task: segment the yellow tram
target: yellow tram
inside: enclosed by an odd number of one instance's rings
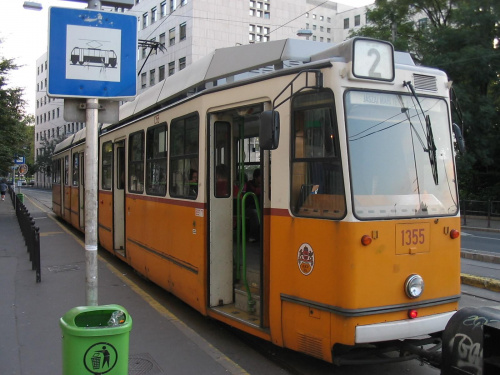
[[[98,227],[100,244],[149,279],[175,295],[201,313],[281,346],[332,362],[349,348],[391,342],[424,335],[438,336],[457,308],[460,294],[459,211],[447,75],[438,70],[415,65],[408,54],[394,52],[390,43],[357,37],[337,45],[298,40],[286,40],[220,49],[172,76],[120,107],[120,122],[102,126],[99,136]],[[85,129],[56,146],[53,170],[53,205],[55,213],[83,231],[83,167]],[[252,180],[255,169],[260,171],[260,179]],[[259,189],[251,192],[250,182]]]

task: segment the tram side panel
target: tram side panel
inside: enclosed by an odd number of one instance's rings
[[[180,298],[197,310],[206,315],[205,286],[204,281],[206,277],[206,256],[205,234],[206,221],[197,208],[198,204],[186,201],[128,195],[126,201],[126,228],[127,252],[131,265],[142,274],[149,279]]]
[[[111,191],[101,190],[99,191],[98,206],[98,215],[99,219],[98,232],[100,245],[104,247],[108,251],[114,254],[113,237],[113,216],[112,195]]]

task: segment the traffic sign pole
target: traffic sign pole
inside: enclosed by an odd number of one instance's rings
[[[85,237],[86,263],[86,302],[87,306],[98,306],[98,277],[97,252],[98,246],[97,235],[98,209],[97,205],[98,201],[98,183],[97,179],[98,173],[98,119],[98,99],[87,99],[86,120],[86,139],[85,162]]]
[[[97,239],[98,227],[98,125],[99,100],[121,100],[135,97],[136,93],[137,20],[135,16],[112,12],[101,12],[101,5],[134,3],[130,0],[114,0],[110,1],[88,0],[88,8],[84,10],[52,7],[49,12],[49,24],[48,75],[47,96],[52,97],[78,99],[86,99],[85,120],[86,126],[85,161],[85,239],[86,261],[86,306],[98,306],[98,278],[97,255],[98,243]]]

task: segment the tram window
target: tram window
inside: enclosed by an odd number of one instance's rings
[[[293,141],[291,187],[291,209],[294,214],[299,216],[318,217],[328,219],[339,219],[344,217],[346,210],[343,177],[338,142],[338,132],[335,117],[334,97],[332,93],[327,91],[297,96],[293,100]]]
[[[65,185],[69,185],[69,155],[66,155],[64,161],[64,183]]]
[[[58,159],[53,161],[52,172],[52,180],[54,184],[60,184],[61,182],[61,159]]]
[[[138,193],[142,193],[144,189],[144,133],[145,132],[141,131],[136,133],[131,134],[129,138],[129,168],[128,173],[129,177],[128,182],[130,192]]]
[[[79,155],[80,154],[76,153],[74,154],[73,155],[73,174],[72,185],[74,186],[78,186],[79,184]]]
[[[166,192],[167,164],[167,130],[166,123],[147,129],[146,142],[146,193],[152,195],[165,196]]]
[[[215,165],[215,189],[214,187],[215,197],[220,198],[229,197],[231,193],[231,169],[230,171],[231,143],[230,124],[227,122],[215,122],[215,135],[214,139],[215,145],[215,155],[214,159]]]
[[[102,162],[102,189],[107,190],[112,190],[112,174],[113,152],[113,145],[111,141],[104,143],[102,147],[102,154],[101,158]]]
[[[193,180],[194,173],[198,174],[199,168],[199,117],[197,114],[178,119],[172,120],[170,131],[170,147],[169,192],[172,197],[180,197],[193,199],[197,197],[198,189],[198,181]]]

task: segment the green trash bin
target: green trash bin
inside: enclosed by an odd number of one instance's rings
[[[21,203],[24,204],[24,194],[20,193],[18,193],[17,196]]]
[[[129,337],[132,326],[132,318],[124,307],[117,305],[104,305],[102,306],[90,306],[76,307],[67,312],[60,320],[60,326],[62,330],[63,356],[63,375],[89,374],[128,375]]]

